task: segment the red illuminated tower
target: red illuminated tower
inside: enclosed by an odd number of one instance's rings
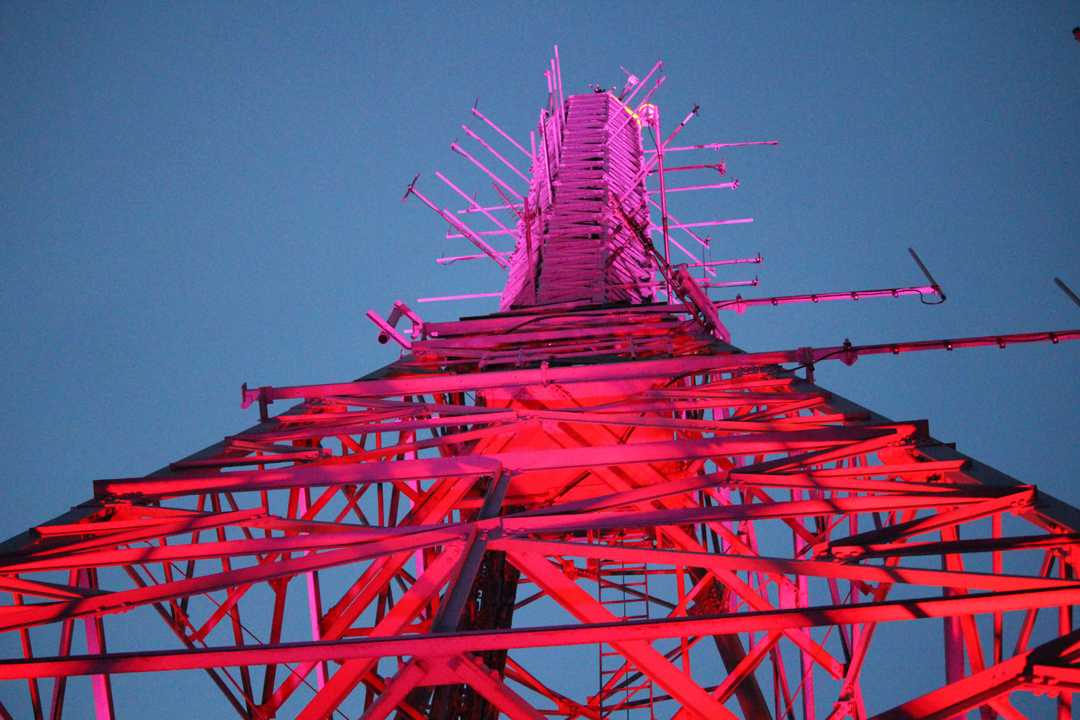
[[[760,263],[761,257],[704,261],[704,228],[750,222],[749,218],[691,221],[673,217],[669,194],[733,190],[715,151],[773,142],[676,144],[697,109],[665,130],[652,97],[663,82],[660,63],[623,88],[565,96],[557,53],[547,71],[548,99],[528,143],[518,142],[475,107],[487,135],[465,128],[475,147],[451,146],[483,175],[494,199],[484,205],[441,173],[437,176],[464,207],[449,210],[413,182],[408,189],[478,251],[441,262],[493,262],[507,274],[498,313],[430,323],[399,301],[387,318],[370,311],[384,341],[401,345],[402,359],[351,383],[244,389],[244,403],[260,407],[259,423],[144,477],[97,480],[90,501],[5,543],[0,550],[0,631],[17,634],[24,654],[0,661],[0,688],[25,688],[35,717],[129,717],[113,708],[112,679],[120,674],[201,671],[239,717],[638,718],[886,718],[1021,717],[1014,693],[1052,694],[1059,718],[1071,717],[1071,693],[1080,686],[1080,631],[1073,631],[1080,512],[933,439],[923,421],[894,421],[813,384],[815,365],[879,354],[1076,340],[1080,330],[754,352],[736,348],[720,316],[760,305],[916,296],[933,303],[945,297],[914,252],[928,283],[915,287],[746,298],[723,289],[757,282],[718,280],[722,266]],[[885,623],[906,623],[908,643],[945,661],[936,688],[913,688],[910,701],[890,710],[863,693],[864,677],[905,671],[874,648]],[[107,643],[110,627],[153,616],[176,636],[173,646],[120,650]],[[92,699],[65,693],[71,676],[91,676]]]

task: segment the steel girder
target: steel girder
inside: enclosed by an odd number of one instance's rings
[[[663,146],[658,119],[644,81],[619,93],[565,100],[556,63],[534,153],[525,194],[498,191],[517,218],[515,251],[501,253],[458,219],[453,228],[510,272],[501,314],[426,324],[403,304],[386,320],[371,312],[384,336],[405,346],[403,358],[359,381],[245,390],[244,403],[260,405],[261,422],[145,477],[98,480],[89,501],[0,545],[0,631],[17,640],[20,655],[0,660],[0,682],[25,685],[33,716],[57,718],[92,704],[99,719],[114,717],[113,679],[131,674],[202,670],[239,717],[610,717],[953,717],[977,708],[983,717],[1021,717],[1010,694],[1054,694],[1059,718],[1068,717],[1080,670],[1071,610],[1080,597],[1078,511],[933,439],[925,421],[892,421],[812,383],[814,364],[873,355],[1078,339],[1078,330],[756,352],[734,347],[718,313],[762,304],[940,293],[938,286],[713,302],[701,282],[669,261],[675,228],[694,240],[694,226],[662,214],[650,224],[647,177],[663,167]],[[900,671],[876,642],[885,623],[904,623],[912,642],[944,656],[944,678],[891,710],[866,693],[870,677]],[[173,648],[119,647],[106,642],[111,627],[139,621],[153,612],[177,640]],[[549,659],[581,646],[599,646],[596,667],[561,668]],[[91,698],[67,695],[68,677],[91,676]],[[287,399],[299,402],[273,417],[269,405]],[[657,141],[653,155],[643,153],[642,133]],[[414,323],[409,338],[396,327],[404,316]],[[662,256],[649,237],[656,231],[665,239]]]

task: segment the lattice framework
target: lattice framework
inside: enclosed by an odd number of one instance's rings
[[[565,97],[557,56],[547,72],[549,96],[528,151],[474,107],[477,116],[530,161],[528,175],[471,130],[469,134],[528,186],[521,191],[458,144],[453,148],[488,177],[503,205],[484,206],[440,175],[468,203],[461,212],[443,208],[413,184],[408,188],[481,253],[448,259],[494,262],[508,272],[499,314],[430,323],[400,302],[387,319],[370,312],[383,338],[402,345],[403,358],[359,381],[244,390],[244,403],[261,407],[258,424],[145,477],[98,480],[92,499],[2,545],[0,587],[12,600],[0,610],[0,631],[18,634],[23,656],[0,661],[0,680],[24,683],[35,717],[79,715],[87,700],[66,698],[66,677],[89,675],[98,718],[113,718],[112,678],[129,673],[202,670],[240,717],[604,717],[952,717],[977,708],[982,717],[1020,718],[1013,693],[1054,694],[1059,718],[1071,716],[1071,692],[1080,686],[1080,632],[1073,629],[1080,513],[932,438],[925,421],[893,421],[813,383],[816,364],[871,355],[1078,339],[1078,330],[755,352],[735,348],[720,313],[763,305],[881,297],[944,298],[936,282],[906,288],[715,300],[718,268],[760,262],[760,257],[706,262],[681,243],[709,245],[700,228],[745,223],[749,218],[680,223],[666,209],[668,191],[734,189],[736,182],[667,188],[669,173],[726,170],[722,162],[665,168],[665,154],[697,109],[663,138],[653,97],[660,65],[625,89]],[[941,686],[887,710],[862,693],[880,624],[904,622],[925,632],[946,659]],[[106,645],[107,626],[128,620],[136,609],[152,610],[176,637],[177,647],[119,652]],[[595,645],[591,690],[529,651]],[[1055,618],[1056,638],[1034,642],[1039,613]],[[33,639],[48,625],[59,638],[54,650]],[[477,232],[463,219],[483,215],[495,229]],[[680,148],[709,152],[754,142]],[[510,251],[488,243],[494,235],[513,239]],[[300,401],[274,417],[272,403]]]

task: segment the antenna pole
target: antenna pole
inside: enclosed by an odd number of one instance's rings
[[[664,161],[663,144],[660,139],[660,118],[659,109],[654,108],[644,108],[642,112],[649,112],[649,125],[653,140],[656,147],[660,190],[660,203],[664,259],[666,264],[670,267],[670,247],[669,218],[667,210],[666,185],[664,169]],[[665,291],[669,300],[673,297],[670,278],[665,275]]]
[[[1078,306],[1080,306],[1080,297],[1078,297],[1064,281],[1057,277],[1054,277],[1054,283]]]
[[[936,294],[940,297],[942,302],[946,301],[946,297],[939,285],[933,277],[914,249],[909,247],[908,250],[913,259],[930,284]]]

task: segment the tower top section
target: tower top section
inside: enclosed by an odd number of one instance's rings
[[[641,79],[629,72],[622,91],[594,88],[589,92],[565,96],[557,47],[545,73],[548,99],[526,144],[517,140],[474,106],[471,113],[499,137],[484,137],[466,124],[461,127],[476,148],[453,142],[451,148],[480,172],[492,202],[482,201],[439,172],[435,175],[467,205],[457,211],[442,207],[411,183],[405,197],[415,195],[450,224],[447,238],[470,241],[481,254],[438,258],[442,265],[466,260],[493,261],[508,274],[502,291],[423,299],[419,301],[499,297],[501,312],[538,308],[652,304],[686,299],[691,273],[676,270],[676,262],[700,269],[699,296],[705,298],[707,288],[757,284],[753,282],[713,282],[717,265],[761,262],[760,257],[711,262],[695,254],[709,250],[711,239],[698,233],[715,226],[753,222],[752,217],[682,223],[668,213],[665,152],[716,151],[743,145],[777,144],[775,140],[672,147],[671,143],[697,112],[697,106],[664,137],[661,130],[661,112],[651,99],[665,81],[660,60]],[[669,192],[734,190],[738,181],[672,187]],[[708,162],[668,169],[726,173],[725,162]],[[505,238],[513,239],[513,248],[498,247]]]
[[[501,303],[503,309],[558,303],[650,303],[655,295],[654,272],[658,269],[647,234],[649,219],[646,173],[639,114],[608,92],[573,95],[539,123],[541,140],[517,230],[518,237]]]

